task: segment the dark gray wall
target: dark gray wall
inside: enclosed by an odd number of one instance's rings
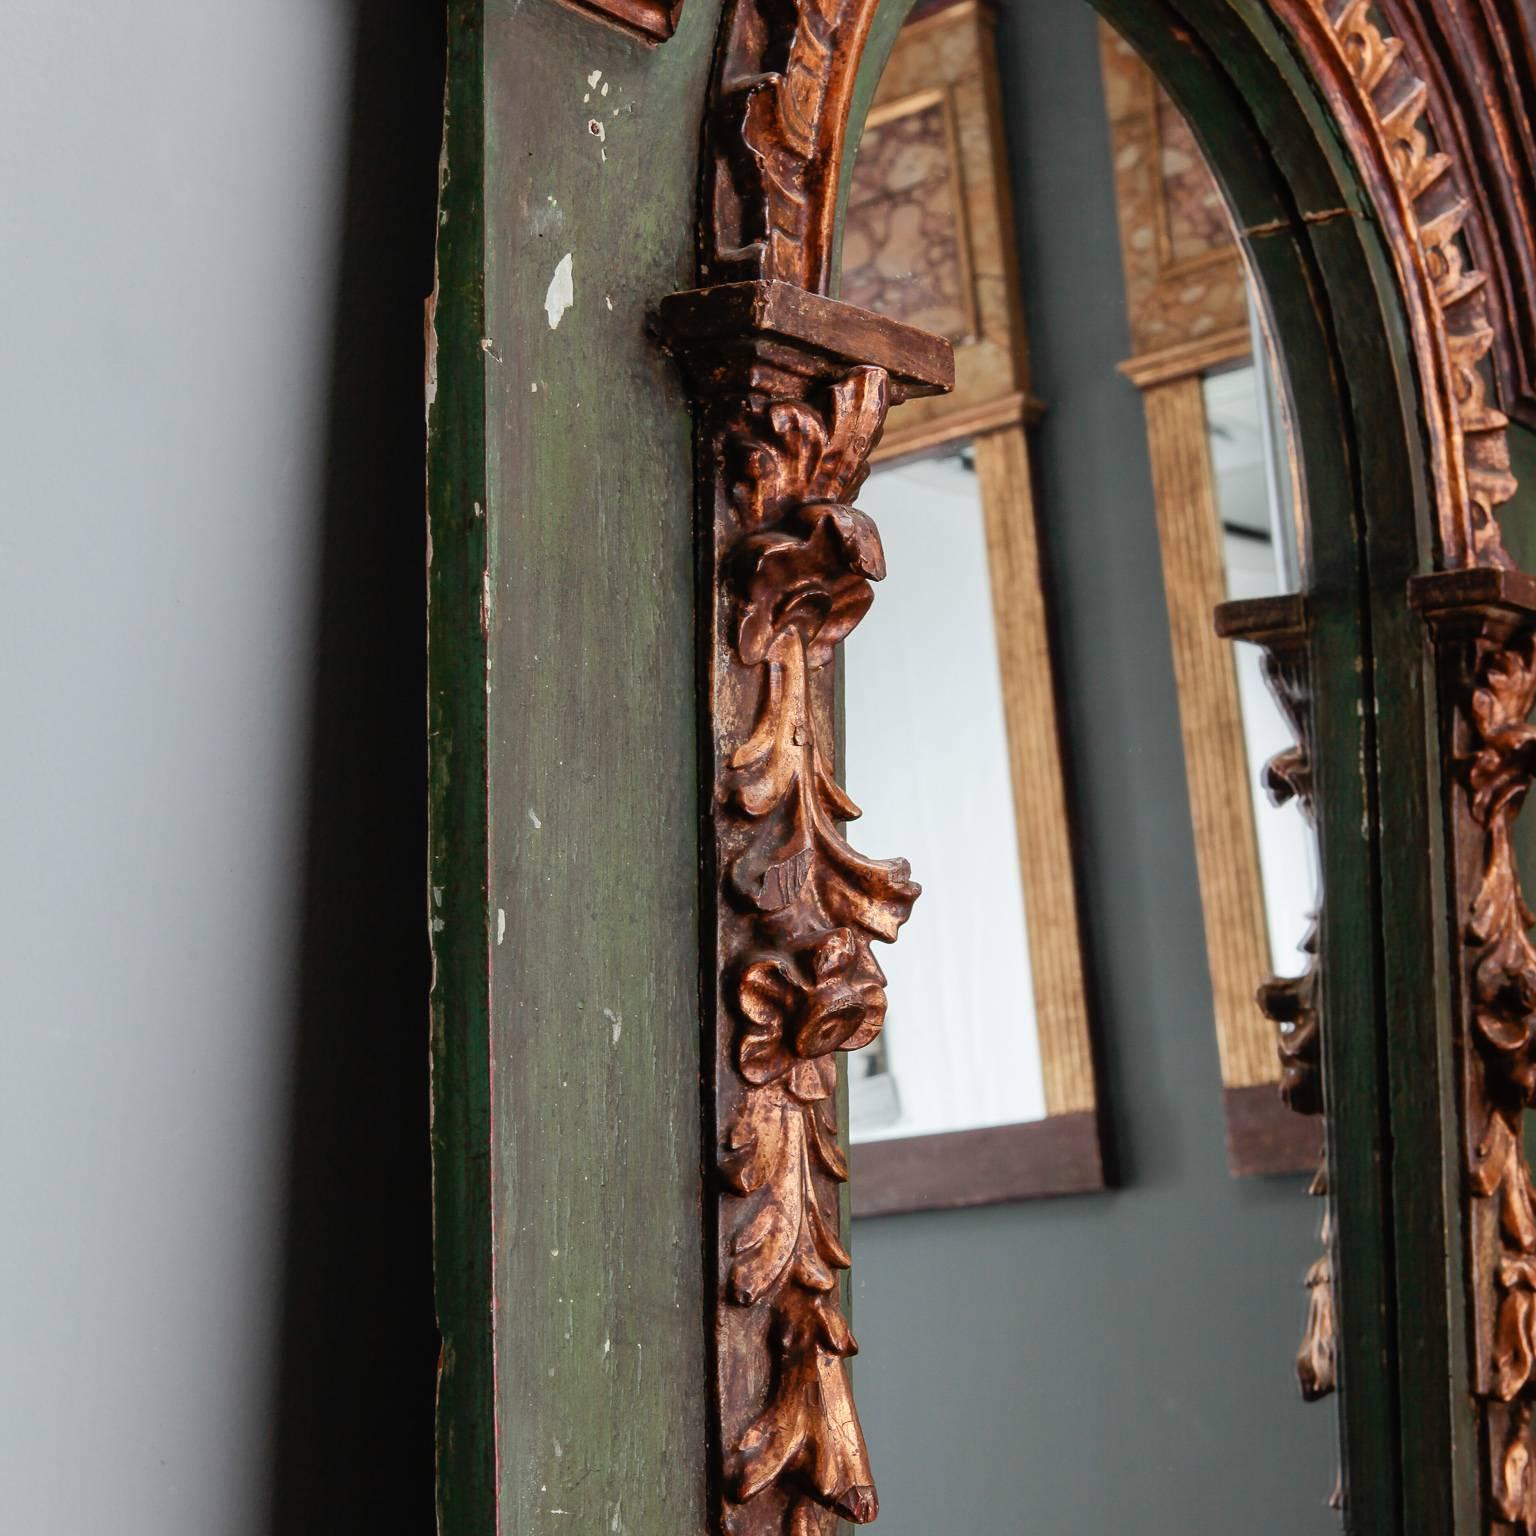
[[[1338,1530],[1326,1503],[1336,1463],[1333,1408],[1300,1403],[1290,1365],[1305,1310],[1301,1278],[1316,1249],[1317,1208],[1298,1178],[1234,1181],[1225,1168],[1219,1077],[1142,413],[1135,389],[1114,371],[1129,350],[1093,13],[1079,0],[1036,0],[1002,9],[1000,52],[1037,387],[1050,409],[1036,442],[1048,577],[1055,595],[1071,778],[1078,811],[1090,964],[1120,1188],[1094,1197],[855,1223],[857,1387],[882,1496],[882,1536],[967,1532],[1066,1536],[1126,1529],[1199,1536],[1240,1526],[1247,1536],[1301,1536]]]

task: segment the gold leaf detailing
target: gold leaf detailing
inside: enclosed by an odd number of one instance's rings
[[[849,89],[875,7],[874,0],[732,0],[722,28],[705,155],[706,221],[700,276],[706,283],[773,277],[824,293],[830,274],[831,222]]]
[[[1386,37],[1373,15],[1371,0],[1309,0],[1332,33],[1369,106],[1421,252],[1432,304],[1443,336],[1452,429],[1448,436],[1453,527],[1444,531],[1448,563],[1512,568],[1513,562],[1503,547],[1496,511],[1518,488],[1511,473],[1506,416],[1490,402],[1484,364],[1495,339],[1488,321],[1485,276],[1469,266],[1462,230],[1471,208],[1455,187],[1449,157],[1432,149],[1425,121],[1427,85],[1410,71],[1401,39]]]
[[[1472,964],[1473,1056],[1467,1086],[1469,1183],[1474,1196],[1490,1202],[1496,1217],[1486,1245],[1474,1244],[1474,1281],[1493,1318],[1482,1374],[1487,1410],[1492,1498],[1497,1517],[1525,1536],[1536,1531],[1536,1444],[1530,1424],[1536,1392],[1536,1191],[1522,1141],[1524,1112],[1536,1098],[1536,953],[1529,936],[1534,917],[1522,895],[1512,839],[1513,826],[1536,770],[1536,733],[1526,722],[1536,702],[1536,633],[1526,629],[1506,643],[1479,642],[1480,659],[1467,713],[1471,750],[1463,765],[1471,819],[1484,831],[1480,873],[1464,930]]]
[[[919,892],[905,860],[873,860],[855,850],[839,829],[859,811],[835,782],[819,741],[812,680],[870,605],[870,584],[885,574],[876,525],[851,505],[883,425],[889,389],[885,371],[866,366],[833,383],[815,403],[795,399],[747,407],[727,423],[721,438],[729,523],[718,555],[731,598],[727,624],[743,688],[755,681],[756,709],[746,739],[721,745],[726,770],[717,811],[724,853],[722,882],[738,913],[723,955],[725,996],[736,1022],[735,1057],[743,1089],[722,1129],[719,1163],[724,1190],[725,1303],[766,1312],[760,1408],[724,1448],[728,1530],[763,1530],[755,1503],[776,1490],[786,1536],[820,1536],[834,1514],[858,1523],[874,1518],[878,1505],[845,1363],[857,1347],[838,1304],[837,1273],[850,1265],[839,1235],[833,1192],[848,1175],[833,1119],[836,1050],[855,1050],[878,1036],[886,1011],[885,979],[870,945],[894,939]]]

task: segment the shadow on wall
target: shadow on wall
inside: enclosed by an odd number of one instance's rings
[[[295,1056],[285,1269],[270,1519],[274,1536],[431,1531],[434,1525],[432,1416],[437,1344],[431,1290],[427,995],[430,971],[425,928],[425,442],[423,380],[423,304],[432,286],[437,169],[445,59],[443,4],[383,5],[359,0],[330,389],[312,730],[301,988]]]

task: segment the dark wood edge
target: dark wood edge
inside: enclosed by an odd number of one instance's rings
[[[1217,605],[1214,611],[1214,628],[1219,638],[1246,641],[1276,649],[1305,638],[1308,625],[1307,604],[1301,594],[1285,594],[1277,596],[1227,601]]]
[[[676,350],[744,337],[770,338],[819,352],[853,365],[883,367],[906,396],[936,393],[954,388],[954,352],[949,340],[846,303],[779,280],[752,280],[675,293],[662,300],[657,315],[657,330],[666,344]]]
[[[1324,1131],[1322,1117],[1301,1114],[1287,1108],[1280,1100],[1277,1083],[1223,1089],[1228,1167],[1236,1177],[1301,1173],[1313,1174],[1317,1170]]]
[[[652,43],[664,42],[674,34],[684,0],[671,0],[670,4],[661,0],[564,0],[568,5],[581,12],[615,24],[628,33],[638,35],[645,41]]]
[[[1536,618],[1536,578],[1524,572],[1491,567],[1475,567],[1433,573],[1410,578],[1407,590],[1409,605],[1421,614],[1433,629],[1452,635],[1461,632],[1486,632],[1489,620],[1521,623]]]
[[[1029,1122],[948,1133],[860,1143],[851,1148],[852,1211],[856,1219],[914,1211],[968,1207],[1100,1191],[1106,1187],[1096,1114],[1080,1111]]]

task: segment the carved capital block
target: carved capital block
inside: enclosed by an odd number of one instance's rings
[[[1490,1525],[1528,1536],[1536,1531],[1536,1439],[1531,1422],[1536,1396],[1536,1193],[1523,1145],[1523,1114],[1536,1096],[1536,951],[1528,935],[1534,919],[1521,891],[1512,831],[1536,770],[1536,731],[1527,723],[1536,701],[1536,580],[1523,573],[1483,568],[1418,577],[1410,585],[1410,599],[1425,617],[1436,645],[1447,761],[1452,768],[1447,822],[1453,852],[1455,920],[1461,945],[1461,1066],[1466,1189],[1470,1198],[1468,1273],[1476,1338],[1472,1386],[1480,1399]]]
[[[730,1536],[805,1536],[832,1532],[837,1516],[861,1523],[874,1518],[878,1503],[846,1368],[856,1345],[841,1308],[839,1275],[850,1263],[839,1234],[839,1186],[848,1176],[836,1122],[836,1051],[857,1049],[876,1038],[885,1019],[885,981],[872,944],[893,941],[919,893],[905,860],[867,858],[844,838],[842,824],[860,813],[834,779],[832,661],[836,645],[861,619],[886,568],[876,525],[852,505],[893,399],[947,387],[953,378],[949,343],[781,282],[734,283],[669,297],[658,321],[700,404],[699,484],[707,808],[714,839],[703,899],[714,916],[706,965],[706,1095],[716,1176],[712,1407],[719,1468],[720,1528]]]

